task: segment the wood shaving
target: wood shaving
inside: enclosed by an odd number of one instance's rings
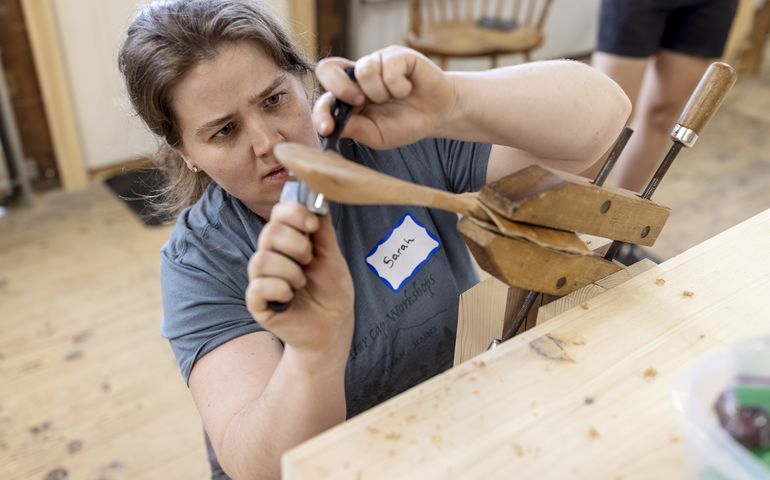
[[[537,354],[550,360],[561,361],[575,363],[575,361],[563,347],[564,342],[556,338],[546,334],[544,337],[537,338],[529,343],[530,348]]]
[[[595,439],[599,437],[599,434],[597,430],[593,427],[592,427],[588,430],[588,434],[589,438],[594,439]]]
[[[588,303],[582,303],[580,306],[580,308],[584,310],[588,310],[589,308]]]
[[[691,291],[684,290],[682,294],[685,297],[693,297],[695,293]]]
[[[662,286],[666,284],[666,280],[662,278],[658,278],[655,280],[655,284],[659,286]]]
[[[524,450],[521,445],[517,444],[513,444],[513,448],[515,452],[518,457],[523,457],[524,453]]]
[[[658,373],[656,369],[652,367],[649,367],[644,371],[643,375],[646,380],[650,380],[654,379],[657,375]]]
[[[585,405],[591,405],[594,403],[595,399],[593,397],[587,396],[589,397],[585,397],[584,402]]]

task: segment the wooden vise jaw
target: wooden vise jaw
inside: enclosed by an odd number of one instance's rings
[[[649,246],[653,245],[669,216],[670,209],[640,197],[633,192],[617,188],[599,187],[582,177],[550,169],[537,165],[533,165],[484,186],[479,193],[480,201],[499,215],[513,221],[557,229],[590,234],[615,240]]]

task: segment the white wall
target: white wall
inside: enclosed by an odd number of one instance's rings
[[[132,116],[117,67],[117,52],[121,38],[138,4],[146,2],[136,0],[51,0],[58,24],[59,34],[80,134],[80,139],[87,169],[100,168],[155,152],[155,141],[138,119]]]
[[[566,55],[590,52],[595,46],[600,0],[554,0],[545,25],[545,41],[542,47],[533,53],[533,59],[543,59],[558,58]],[[351,0],[351,28],[350,33],[351,51],[356,58],[388,45],[395,44],[404,44],[408,29],[409,18],[408,14],[409,0],[381,0],[376,3],[363,3],[363,0]],[[489,62],[485,59],[458,59],[449,62],[448,68],[460,70],[475,70],[488,68]],[[506,56],[498,58],[500,66],[522,62],[521,56]]]
[[[89,170],[105,167],[154,153],[156,149],[156,141],[139,119],[132,114],[117,67],[117,52],[123,35],[138,6],[150,0],[40,0],[52,2],[56,19],[76,115],[85,164]],[[288,0],[264,0],[284,19],[288,14]]]

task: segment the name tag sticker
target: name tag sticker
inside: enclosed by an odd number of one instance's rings
[[[366,258],[366,262],[371,270],[394,292],[399,290],[430,258],[439,248],[440,244],[436,236],[414,218],[410,213],[406,213],[389,233],[385,235],[378,245],[373,248]]]

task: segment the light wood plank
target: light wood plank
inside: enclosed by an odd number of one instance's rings
[[[318,60],[317,29],[317,21],[316,0],[288,0],[289,21],[292,27],[295,37],[303,47],[306,53],[314,60]]]
[[[492,340],[501,338],[522,303],[525,294],[523,290],[510,287],[493,277],[489,277],[462,294],[459,300],[457,334],[456,339],[454,365],[462,363],[474,357],[488,348]]]
[[[589,285],[566,296],[560,298],[543,306],[538,310],[537,319],[538,325],[559,315],[571,309],[579,306],[584,309],[590,308],[588,301],[604,292],[621,284],[637,275],[654,267],[656,263],[648,259],[643,260],[625,268],[605,278],[596,281]]]
[[[36,69],[56,157],[57,165],[64,190],[76,190],[84,188],[88,183],[88,176],[80,140],[77,120],[71,99],[71,95],[58,37],[58,29],[50,0],[21,0],[25,21],[30,40]]]
[[[703,355],[746,336],[767,335],[770,325],[766,319],[767,301],[760,293],[770,288],[770,214],[769,210],[595,298],[591,310],[574,309],[509,341],[501,346],[428,381],[288,452],[283,458],[284,479],[466,478],[682,478],[681,434],[673,418],[670,395],[673,381]]]

